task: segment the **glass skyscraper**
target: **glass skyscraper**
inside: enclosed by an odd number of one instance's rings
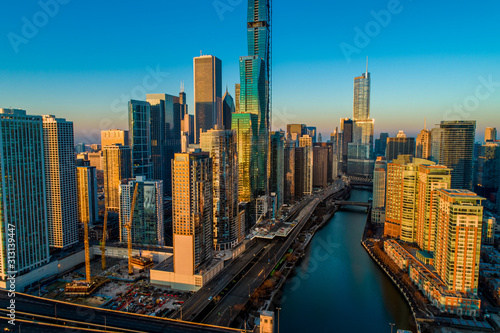
[[[129,103],[129,145],[132,151],[132,173],[133,177],[140,176],[144,176],[148,179],[153,179],[153,167],[151,159],[151,139],[150,116],[151,111],[150,104],[144,101],[131,100]]]
[[[238,110],[241,113],[248,113],[257,115],[257,137],[253,144],[255,145],[256,161],[255,167],[256,176],[252,181],[252,186],[254,195],[253,199],[268,192],[268,164],[269,142],[270,116],[270,67],[271,63],[270,42],[271,31],[270,0],[248,0],[248,22],[247,26],[248,56],[240,57],[240,82]]]
[[[371,86],[370,73],[367,72],[354,79],[354,94],[353,107],[354,105],[353,114],[353,120],[368,120],[370,117],[370,90]]]

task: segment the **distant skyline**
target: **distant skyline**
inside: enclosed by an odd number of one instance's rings
[[[423,128],[426,117],[428,129],[442,120],[477,120],[477,140],[483,139],[485,127],[498,127],[500,103],[500,46],[497,42],[499,3],[491,1],[459,4],[451,1],[375,1],[361,0],[338,3],[319,1],[305,5],[300,1],[275,1],[273,5],[273,128],[286,130],[286,123],[302,123],[317,127],[325,141],[338,125],[340,117],[352,117],[353,104],[353,78],[365,72],[365,60],[368,55],[371,78],[371,115],[375,120],[375,138],[383,131],[393,136],[401,129],[413,137]],[[238,59],[247,54],[246,39],[246,0],[185,1],[179,2],[145,1],[138,3],[57,0],[43,0],[30,2],[10,2],[1,13],[0,44],[3,51],[0,55],[0,106],[26,109],[29,114],[53,114],[75,122],[75,142],[98,143],[100,129],[118,128],[127,129],[127,103],[129,99],[146,100],[146,93],[164,93],[176,95],[184,81],[190,113],[194,114],[193,91],[193,58],[203,53],[221,58],[223,88],[227,87],[234,98],[234,85],[239,82]],[[368,35],[361,37],[360,30]]]

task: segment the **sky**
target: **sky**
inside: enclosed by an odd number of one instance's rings
[[[286,123],[302,123],[316,127],[326,140],[342,118],[352,116],[353,78],[364,73],[368,56],[371,76],[371,117],[375,119],[375,133],[387,132],[392,136],[400,130],[414,136],[426,125],[430,129],[443,120],[477,120],[477,140],[483,140],[485,126],[500,127],[500,45],[498,36],[500,3],[495,0],[469,2],[417,0],[357,0],[343,1],[321,0],[310,1],[274,0],[272,28],[272,104],[274,129],[286,129]],[[24,1],[4,0],[0,17],[0,107],[23,108],[30,114],[53,114],[74,122],[75,142],[98,143],[100,130],[112,128],[127,128],[127,100],[146,98],[145,93],[165,93],[177,95],[183,81],[189,102],[190,113],[194,113],[193,102],[193,57],[208,53],[221,59],[223,66],[223,85],[234,97],[234,85],[239,82],[238,58],[248,54],[246,42],[246,0],[184,0],[180,1],[150,0],[135,1],[57,0]]]

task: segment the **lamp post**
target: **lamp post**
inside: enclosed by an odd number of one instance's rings
[[[279,319],[280,321],[279,313],[281,309],[280,307],[277,307],[278,314],[277,323],[278,324],[277,327],[277,333],[279,333],[280,322]]]
[[[395,325],[395,323],[389,323],[389,324],[391,327],[391,333],[393,333],[393,329]]]

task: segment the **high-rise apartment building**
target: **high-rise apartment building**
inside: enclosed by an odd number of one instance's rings
[[[212,179],[213,175],[212,162],[208,152],[177,153],[173,162],[173,234],[174,256],[174,273],[191,277],[204,265],[210,263],[213,257],[213,198]]]
[[[462,189],[473,190],[473,169],[474,147],[475,132],[476,126],[476,121],[442,121],[440,125],[441,131],[441,140],[439,164],[444,165],[453,170],[452,173],[451,188],[456,189]]]
[[[417,197],[415,198],[417,205],[416,223],[417,229],[416,241],[421,249],[430,252],[434,252],[437,232],[437,221],[436,217],[439,209],[437,189],[449,189],[451,184],[451,170],[445,166],[428,164],[426,165],[419,165],[418,172]]]
[[[97,177],[96,168],[91,166],[76,167],[77,188],[78,210],[78,221],[81,223],[88,223],[89,226],[93,225],[98,219],[98,214],[99,210],[98,208],[97,185]]]
[[[439,210],[437,216],[437,226],[436,249],[434,255],[434,265],[438,274],[451,291],[468,292],[477,295],[481,246],[483,209],[481,203],[484,199],[467,190],[445,189],[437,190]]]
[[[385,220],[386,183],[387,173],[387,162],[383,156],[377,158],[374,169],[373,178],[373,190],[372,213],[372,222],[376,224],[384,224]]]
[[[165,94],[147,94],[147,101],[150,105],[151,109],[151,117],[150,121],[151,131],[151,149],[153,169],[153,179],[158,180],[162,180],[164,188],[164,194],[171,196],[171,161],[176,153],[181,151],[181,137],[180,119],[182,110],[179,103],[183,96],[181,92],[181,98]]]
[[[209,153],[212,160],[213,198],[213,230],[214,248],[218,251],[222,251],[232,249],[245,235],[240,233],[246,229],[239,225],[238,210],[238,156],[236,148],[236,133],[231,130],[221,130],[217,124],[216,129],[207,131],[201,133],[200,144],[201,150]]]
[[[295,147],[296,145],[294,141],[290,140],[286,140],[284,144],[284,187],[283,198],[285,204],[291,204],[295,199]]]
[[[49,246],[57,248],[66,248],[78,243],[78,215],[77,190],[75,173],[74,142],[73,123],[61,118],[57,118],[52,115],[42,115],[43,123],[44,153],[47,200],[47,214],[49,237]]]
[[[417,135],[416,148],[416,157],[419,158],[426,159],[430,159],[431,155],[431,133],[428,129],[424,129]]]
[[[127,179],[132,177],[132,158],[131,149],[127,146],[123,146],[119,144],[112,145],[103,147],[103,162],[105,205],[106,209],[118,212],[120,207],[119,190],[122,180]]]
[[[313,146],[313,187],[326,187],[328,184],[328,163],[329,165],[328,156],[328,148],[325,146]]]
[[[217,119],[222,112],[222,65],[221,60],[214,56],[208,55],[197,57],[193,59],[194,66],[194,84],[195,130],[195,142],[199,144],[200,135],[200,131],[206,131],[213,128],[217,124],[222,124],[222,119]]]
[[[144,176],[148,179],[153,179],[153,167],[151,159],[152,154],[151,147],[151,129],[150,125],[151,117],[151,108],[149,103],[144,101],[131,100],[129,103],[129,144],[132,154],[132,173],[133,177],[140,176]]]
[[[129,144],[129,140],[128,131],[124,130],[116,129],[112,129],[108,130],[105,130],[101,131],[101,145],[102,147],[116,144],[120,144],[123,146],[128,146]]]
[[[485,142],[492,141],[496,141],[497,135],[497,129],[492,127],[487,127],[485,131],[485,136],[484,140]]]
[[[128,230],[125,226],[130,223],[130,216],[132,208],[133,194],[137,184],[137,195],[134,210],[133,220],[130,227],[132,243],[142,245],[164,246],[165,242],[164,237],[164,216],[163,193],[163,185],[161,180],[146,180],[144,176],[139,176],[134,179],[123,180],[122,184],[119,191],[120,197],[120,242],[127,242],[128,236]]]
[[[313,144],[314,147],[323,147],[327,149],[328,155],[327,160],[328,158],[327,165],[327,182],[332,182],[334,178],[336,178],[337,174],[335,169],[334,171],[334,167],[335,161],[334,163],[335,151],[335,147],[334,143],[330,142],[318,142]]]
[[[284,153],[285,133],[281,131],[270,132],[270,164],[269,191],[271,194],[274,193],[275,203],[275,209],[278,210],[281,208],[284,203],[284,170],[285,166],[284,157]]]
[[[299,140],[299,147],[303,148],[304,158],[304,170],[303,168],[304,176],[304,195],[311,195],[313,188],[313,155],[312,138],[308,135],[303,135]]]
[[[0,108],[0,176],[2,180],[0,184],[0,192],[2,196],[0,203],[0,221],[4,236],[0,238],[0,279],[6,281],[9,272],[16,271],[18,276],[50,262],[47,217],[47,197],[45,180],[44,147],[42,117],[27,115],[25,110]],[[12,234],[18,249],[15,254],[15,258],[8,255],[10,251],[8,233]],[[9,266],[9,259],[15,259],[14,268]]]

